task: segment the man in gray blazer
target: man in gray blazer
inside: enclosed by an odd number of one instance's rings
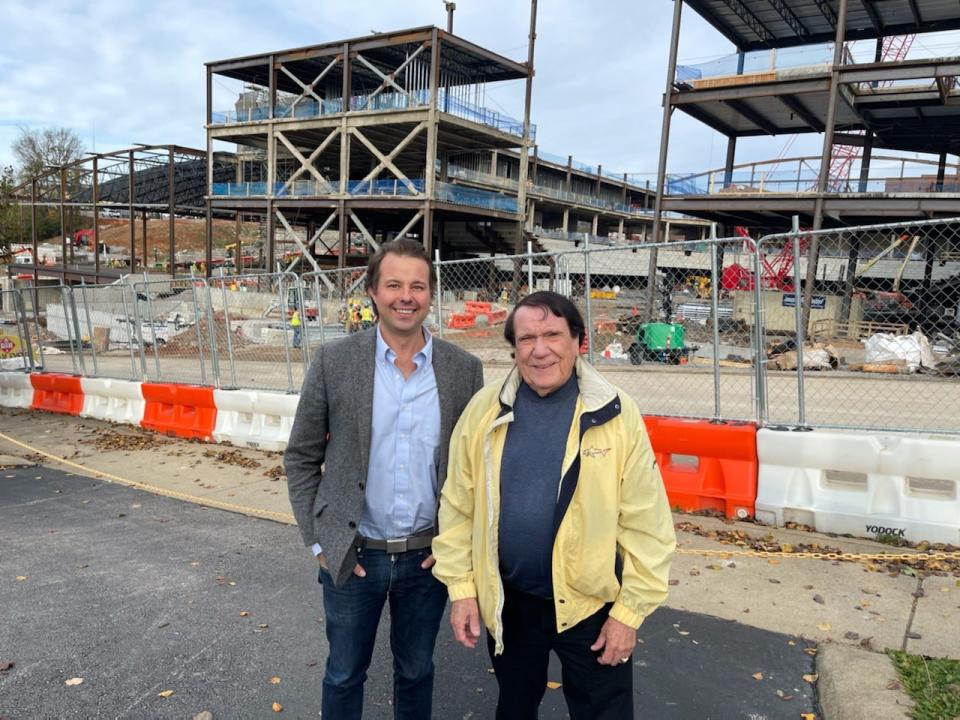
[[[464,351],[429,334],[422,326],[429,311],[435,281],[430,262],[420,242],[403,240],[384,243],[367,265],[366,288],[379,317],[377,327],[318,348],[305,378],[285,458],[290,501],[304,542],[319,560],[329,650],[323,683],[322,716],[338,720],[361,720],[364,686],[384,602],[389,600],[391,612],[391,645],[394,655],[394,716],[412,720],[427,719],[432,716],[433,648],[446,601],[446,588],[433,578],[430,546],[435,533],[439,494],[445,479],[450,435],[463,409],[483,383],[481,361]]]

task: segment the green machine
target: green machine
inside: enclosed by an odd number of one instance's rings
[[[676,323],[657,323],[641,323],[637,329],[635,342],[630,346],[628,352],[631,363],[637,366],[643,362],[655,362],[675,365],[687,363],[699,346],[685,346],[683,325]]]

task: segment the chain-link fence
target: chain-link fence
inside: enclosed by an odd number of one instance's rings
[[[292,272],[214,277],[209,280],[208,304],[212,354],[219,368],[219,383],[222,387],[281,390],[291,393],[301,385],[304,363],[304,351],[297,328],[302,320],[301,298],[302,294],[299,278]]]
[[[960,219],[811,232],[802,230],[755,240],[741,237],[640,245],[619,245],[433,263],[437,290],[427,323],[431,331],[482,358],[488,381],[503,378],[512,366],[511,351],[503,337],[503,324],[518,300],[534,290],[550,289],[572,298],[588,322],[584,355],[647,413],[795,426],[960,432]],[[372,326],[376,316],[365,292],[366,268],[349,268],[304,274],[285,273],[162,280],[130,278],[113,286],[29,286],[3,293],[2,337],[17,338],[21,360],[36,370],[239,388],[297,391],[315,347]]]
[[[138,301],[133,287],[127,283],[108,285],[81,285],[73,287],[75,318],[83,342],[86,373],[91,376],[135,380],[144,375],[137,312]],[[50,322],[50,306],[47,306],[48,328],[54,329]]]
[[[439,263],[440,297],[443,337],[480,356],[486,363],[510,364],[510,350],[503,338],[502,324],[517,301],[531,290],[553,290],[571,298],[585,317],[588,333],[582,351],[611,381],[637,400],[643,412],[720,419],[752,419],[756,416],[755,367],[756,341],[747,317],[733,318],[737,291],[750,297],[749,290],[726,290],[712,279],[725,273],[713,269],[753,261],[755,253],[745,250],[743,238],[726,238],[700,242],[594,248],[585,247],[575,251]]]
[[[764,272],[755,304],[760,310],[763,332],[765,398],[759,419],[772,423],[834,427],[957,432],[960,428],[960,220],[938,220],[905,224],[889,224],[812,232],[800,231],[761,239],[758,250]]]
[[[0,370],[31,370],[35,366],[33,350],[30,340],[30,329],[21,305],[20,295],[18,291],[12,289],[0,291]]]
[[[210,296],[203,280],[198,278],[151,280],[146,276],[133,282],[136,342],[140,356],[142,379],[154,382],[175,382],[205,385],[213,385],[217,376],[214,364],[215,353],[211,353],[211,339],[208,300]]]

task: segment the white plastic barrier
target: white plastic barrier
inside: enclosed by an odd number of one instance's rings
[[[890,535],[917,542],[960,544],[960,440],[863,433],[781,431],[762,429],[757,432],[759,468],[756,519],[779,526],[791,521],[814,527],[819,532],[845,533],[862,537]]]
[[[31,408],[34,390],[31,383],[29,374],[20,372],[0,372],[0,406],[15,408]]]
[[[257,395],[257,391],[231,390],[224,390],[214,389],[214,400],[217,410],[217,416],[213,434],[214,440],[219,443],[228,442],[237,445],[258,446],[256,442],[257,436],[254,414],[254,404]]]
[[[224,442],[267,450],[283,451],[286,447],[300,395],[291,395],[253,391],[227,390],[214,390],[214,399],[217,409],[217,419],[213,437],[218,442]]]
[[[81,385],[84,395],[83,407],[80,416],[126,424],[139,425],[144,417],[145,403],[140,382],[106,378],[81,378]]]
[[[299,400],[299,394],[258,393],[255,406],[256,417],[261,418],[259,447],[266,450],[282,451],[286,449]]]

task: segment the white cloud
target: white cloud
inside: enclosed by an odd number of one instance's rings
[[[442,0],[289,0],[275,3],[249,0],[102,2],[63,0],[6,0],[0,64],[0,165],[12,162],[9,147],[18,126],[70,126],[99,151],[129,146],[136,142],[204,147],[205,62],[365,35],[372,30],[385,31],[433,24],[445,28],[446,17]],[[539,3],[532,121],[537,123],[541,149],[620,172],[656,171],[672,3],[648,0],[553,0]],[[516,60],[526,60],[529,4],[512,0],[457,0],[454,32]],[[671,147],[670,169],[686,171],[704,170],[723,161],[725,139],[679,113],[675,115],[674,136],[684,139]],[[730,45],[686,8],[680,57],[699,57],[730,53]],[[523,83],[489,89],[488,102],[519,119],[522,115]],[[228,109],[240,85],[216,79],[217,109]],[[766,157],[775,156],[785,140],[776,137],[755,151]]]

